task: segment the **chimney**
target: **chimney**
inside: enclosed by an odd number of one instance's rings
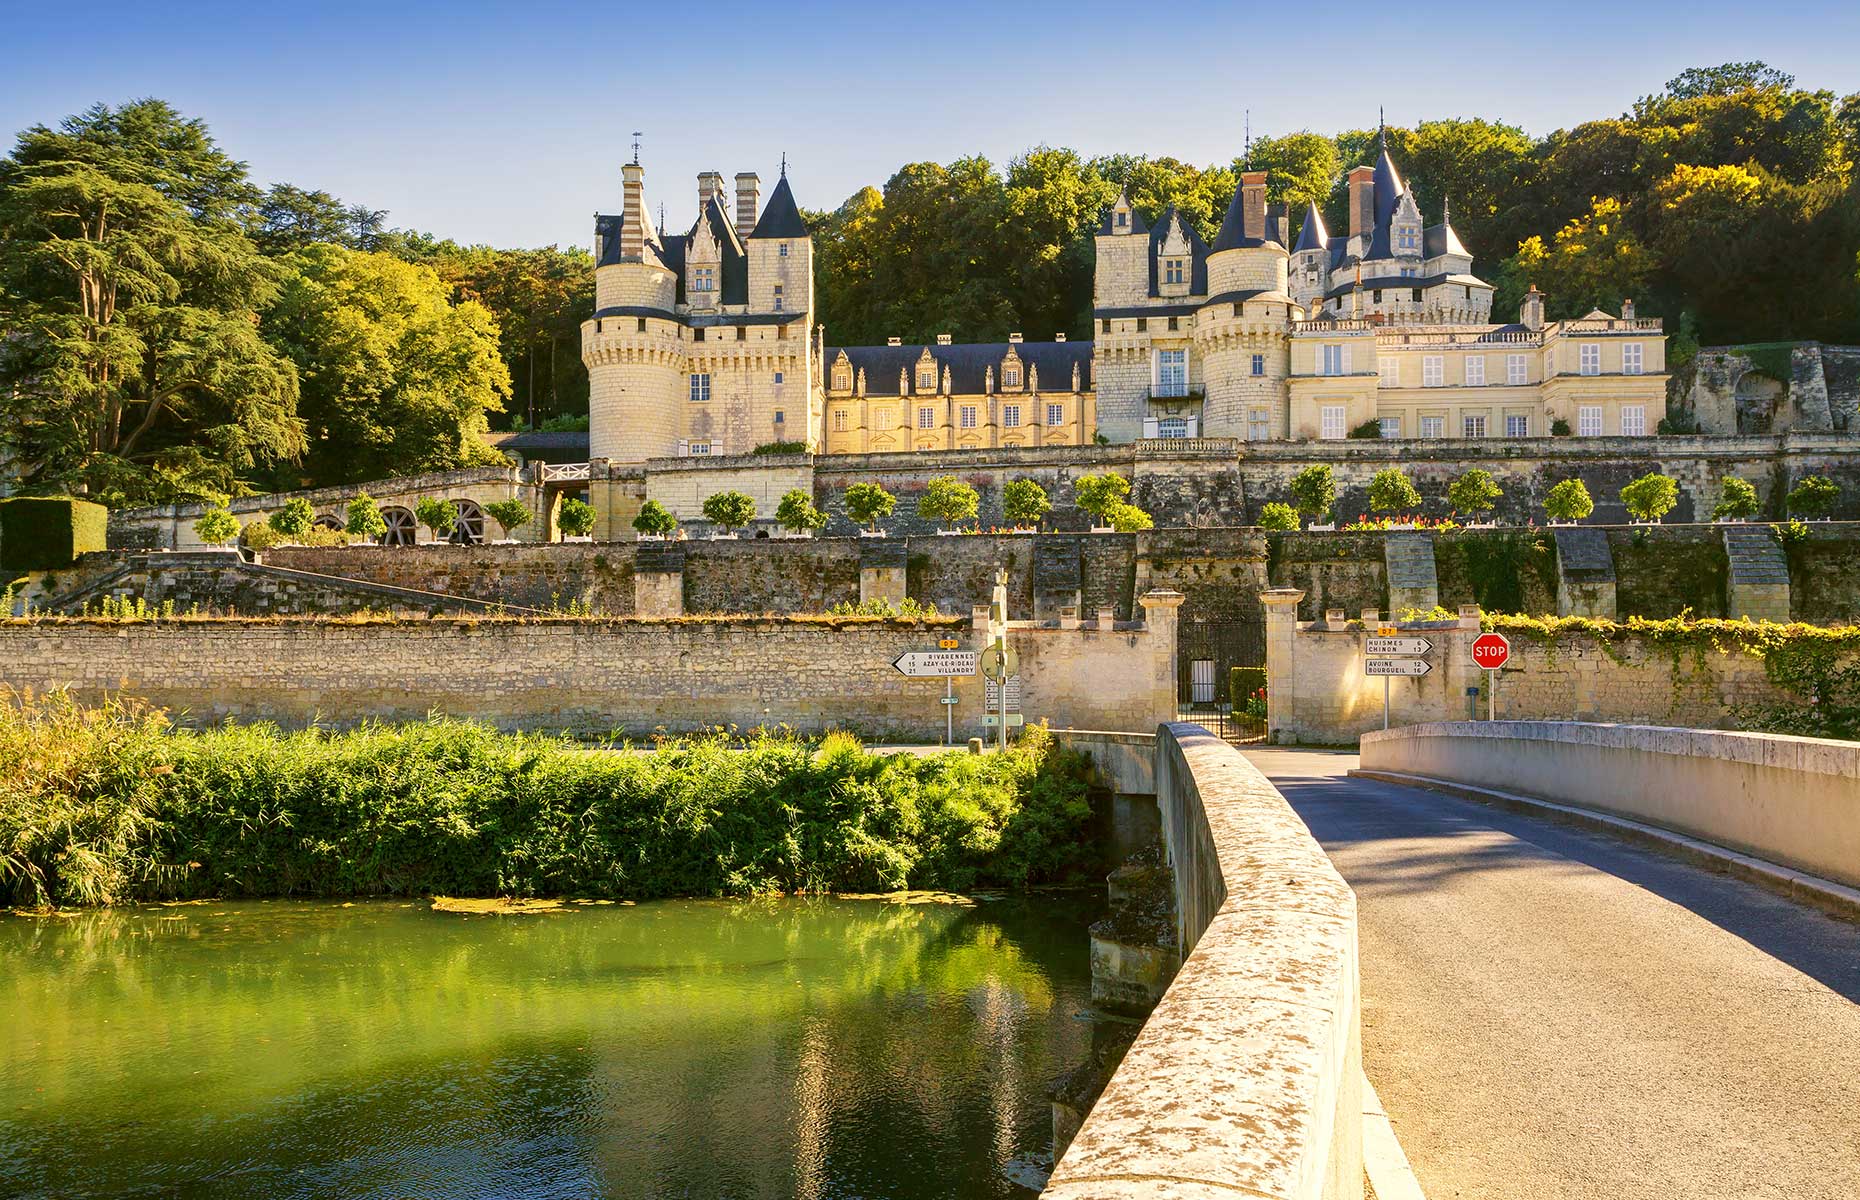
[[[645,222],[643,191],[643,169],[638,163],[628,163],[622,167],[624,202],[620,235],[621,257],[624,261],[640,261],[644,258]]]
[[[739,234],[746,235],[753,229],[759,207],[760,191],[758,174],[751,172],[742,172],[735,175],[736,193],[736,204],[735,223]]]
[[[1520,311],[1520,323],[1534,331],[1541,331],[1544,326],[1543,294],[1532,284],[1521,302]]]
[[[1351,169],[1348,175],[1349,197],[1349,237],[1368,236],[1374,229],[1374,167],[1363,165]]]
[[[952,342],[952,335],[947,333],[941,333],[936,336],[936,344],[941,345],[950,345]]]
[[[1622,301],[1621,310],[1621,319],[1627,321],[1631,321],[1635,319],[1635,308],[1633,298],[1627,298]]]
[[[1267,171],[1247,171],[1241,175],[1241,186],[1243,197],[1243,234],[1250,240],[1262,240],[1265,236],[1265,211]]]
[[[1008,340],[1010,344],[1019,344],[1023,342],[1023,337],[1021,333],[1017,332],[1013,332],[1008,335]]]
[[[724,194],[723,177],[718,171],[708,171],[698,174],[698,206],[701,213],[708,201],[714,197],[721,199]]]
[[[1063,332],[1056,332],[1053,339],[1057,343],[1064,343],[1067,339],[1067,334]]]
[[[901,337],[887,337],[887,346],[901,346]]]

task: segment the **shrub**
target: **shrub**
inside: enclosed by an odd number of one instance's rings
[[[976,489],[953,476],[941,476],[930,480],[918,504],[918,514],[922,519],[950,525],[975,518],[979,508],[979,496]]]
[[[826,524],[827,517],[813,504],[811,494],[797,487],[784,494],[776,511],[776,520],[782,528],[794,534],[818,530]]]
[[[256,552],[262,552],[287,543],[292,540],[272,527],[267,521],[255,519],[243,527],[239,538],[247,548]]]
[[[1787,503],[1790,514],[1806,517],[1818,517],[1827,515],[1834,507],[1842,490],[1836,482],[1826,476],[1810,475],[1800,480],[1787,495]]]
[[[1042,523],[1051,510],[1051,501],[1043,486],[1031,479],[1021,479],[1008,483],[1003,490],[1003,516],[1009,523],[1017,525],[1031,524],[1037,526]]]
[[[647,499],[631,523],[632,527],[637,533],[648,536],[663,537],[673,532],[678,526],[678,519],[656,499]]]
[[[1296,531],[1299,527],[1299,517],[1297,511],[1290,505],[1280,502],[1270,502],[1263,507],[1259,516],[1259,527],[1272,531]]]
[[[351,499],[346,507],[345,531],[350,535],[370,539],[379,539],[387,533],[387,525],[378,505],[370,495],[364,492]]]
[[[514,530],[528,524],[532,519],[532,515],[528,508],[519,500],[512,498],[485,505],[484,513],[497,522],[507,537]]]
[[[451,501],[425,497],[416,504],[415,519],[431,531],[435,538],[447,538],[456,526],[458,518],[457,506]]]
[[[712,494],[702,505],[703,516],[722,528],[726,533],[748,525],[755,519],[757,510],[753,498],[735,489]]]
[[[1714,519],[1726,518],[1743,519],[1756,515],[1760,510],[1761,504],[1756,490],[1752,484],[1736,476],[1726,476],[1721,483],[1720,497],[1712,512]]]
[[[804,441],[778,441],[760,444],[751,450],[751,455],[758,456],[798,454],[807,452],[808,444]]]
[[[1418,507],[1421,502],[1421,497],[1403,470],[1398,467],[1390,467],[1377,472],[1371,481],[1368,494],[1371,510],[1377,512],[1396,512]]]
[[[107,549],[108,510],[102,505],[69,497],[15,497],[0,500],[0,567],[11,572],[64,569],[72,565],[80,554]]]
[[[1379,439],[1382,435],[1380,418],[1372,418],[1349,430],[1348,437],[1352,439]]]
[[[272,529],[288,538],[298,538],[314,527],[316,514],[310,502],[302,497],[296,497],[286,502],[284,506],[270,514],[267,522]]]
[[[571,497],[563,501],[558,512],[557,525],[564,536],[584,537],[593,531],[596,515],[592,506],[577,498]]]
[[[559,414],[545,418],[537,428],[542,432],[590,432],[590,414]]]
[[[1473,468],[1455,478],[1448,488],[1448,499],[1454,510],[1471,514],[1480,514],[1491,512],[1504,494],[1488,471],[1478,468]]]
[[[1245,699],[1265,689],[1267,685],[1267,677],[1266,668],[1262,666],[1237,666],[1230,668],[1229,683],[1229,705],[1236,710],[1242,708]]]
[[[1678,497],[1676,480],[1659,472],[1651,472],[1635,480],[1621,489],[1620,498],[1630,514],[1638,520],[1657,521],[1676,506]]]
[[[1686,435],[1700,433],[1700,427],[1695,414],[1690,410],[1672,410],[1660,419],[1656,427],[1656,433],[1667,435]]]
[[[1573,478],[1558,483],[1546,495],[1543,506],[1548,518],[1553,521],[1565,522],[1580,521],[1593,513],[1594,504],[1583,480]]]
[[[1316,464],[1302,470],[1292,479],[1290,487],[1294,505],[1298,513],[1320,521],[1333,507],[1336,497],[1334,474],[1328,464]]]
[[[208,511],[192,525],[196,536],[209,545],[222,546],[235,540],[239,535],[241,527],[236,517],[225,507],[216,507]]]
[[[1551,425],[1551,436],[1562,437],[1571,436],[1572,430],[1567,420],[1562,418],[1555,418]]]
[[[846,489],[843,499],[846,515],[857,524],[868,529],[876,529],[876,522],[890,515],[895,508],[896,497],[879,485],[872,483],[856,483]]]
[[[1077,506],[1096,519],[1094,523],[1100,525],[1111,524],[1110,517],[1113,507],[1125,503],[1130,492],[1130,483],[1115,471],[1096,475],[1079,476],[1074,485]]]
[[[1150,514],[1136,505],[1121,502],[1116,504],[1105,514],[1105,518],[1116,532],[1133,532],[1151,529],[1154,523]]]

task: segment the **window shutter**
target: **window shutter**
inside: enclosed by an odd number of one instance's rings
[[[1351,347],[1347,344],[1342,347],[1340,373],[1346,375],[1351,374]]]

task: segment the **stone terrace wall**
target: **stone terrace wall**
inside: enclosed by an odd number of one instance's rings
[[[890,665],[904,651],[934,649],[939,637],[954,636],[969,650],[985,644],[987,630],[967,624],[914,627],[895,622],[835,624],[768,619],[670,621],[436,619],[345,624],[326,621],[189,621],[125,624],[77,621],[0,624],[0,682],[17,690],[68,687],[82,700],[94,702],[109,692],[140,696],[194,723],[265,718],[289,725],[416,719],[435,711],[513,728],[593,732],[787,724],[808,732],[844,727],[871,736],[937,741],[944,731],[943,679],[908,679]],[[1106,630],[1017,630],[1008,635],[1023,664],[1023,710],[1028,720],[1106,729],[1148,729],[1173,714],[1174,610],[1165,604],[1153,625]],[[976,676],[956,680],[958,736],[982,735],[982,680]]]
[[[460,546],[437,544],[395,548],[360,546],[326,548],[282,547],[263,553],[264,563],[321,574],[349,576],[401,587],[471,596],[544,610],[577,600],[596,611],[617,615],[632,613],[634,543],[558,543],[545,545],[498,545]]]
[[[1786,548],[1790,566],[1792,602],[1798,619],[1824,623],[1860,623],[1860,541],[1853,528],[1814,524],[1807,539]]]

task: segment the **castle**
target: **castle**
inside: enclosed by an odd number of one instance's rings
[[[1383,144],[1377,163],[1348,173],[1349,233],[1333,237],[1311,204],[1293,242],[1285,209],[1266,203],[1267,172],[1245,171],[1212,246],[1171,206],[1148,225],[1125,194],[1105,211],[1095,239],[1094,340],[954,344],[947,334],[926,345],[892,338],[886,346],[832,347],[815,319],[811,238],[783,173],[764,206],[756,173],[737,174],[732,205],[719,172],[699,175],[697,219],[685,235],[666,235],[649,221],[639,162],[623,166],[623,213],[596,217],[596,312],[583,326],[583,355],[590,374],[590,456],[620,463],[679,456],[736,455],[783,443],[838,454],[1125,442],[1148,438],[1218,437],[1252,441],[1296,440],[1651,435],[1665,411],[1665,340],[1660,320],[1596,311],[1574,321],[1546,322],[1541,294],[1531,289],[1514,324],[1491,323],[1492,295],[1447,217],[1430,226]]]

